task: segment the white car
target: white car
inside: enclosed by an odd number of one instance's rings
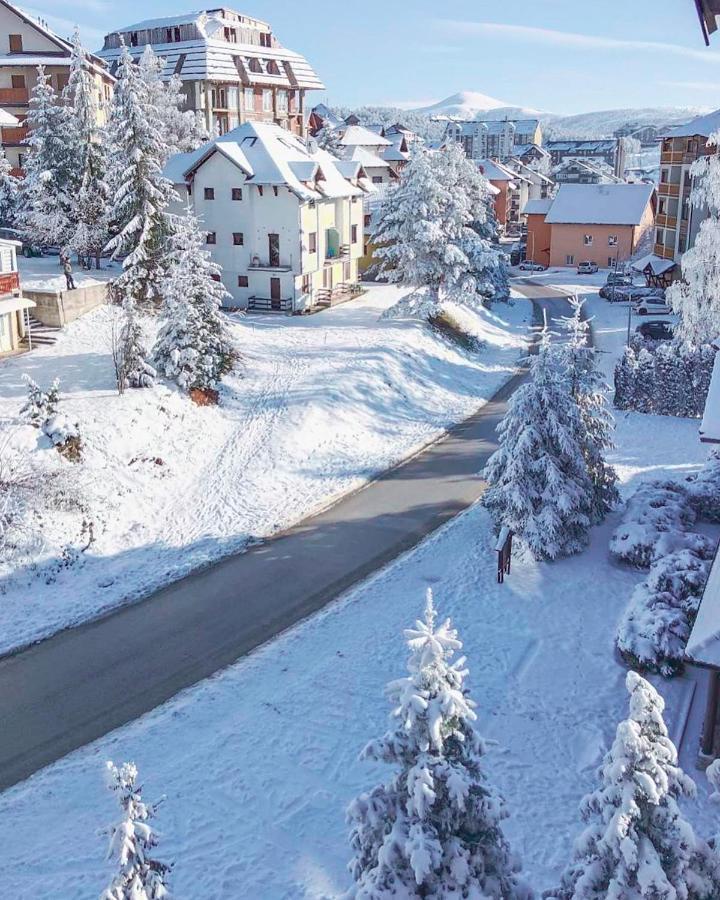
[[[593,274],[598,272],[598,265],[591,261],[583,261],[577,265],[577,274]]]
[[[546,267],[541,264],[534,262],[530,260],[525,260],[519,264],[518,269],[525,271],[545,271]]]
[[[634,307],[635,313],[639,315],[658,314],[668,314],[672,312],[671,308],[662,296],[650,296],[644,297],[637,301]]]

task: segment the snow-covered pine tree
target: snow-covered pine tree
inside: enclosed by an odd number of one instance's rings
[[[119,767],[108,761],[107,768],[109,787],[117,794],[122,813],[120,821],[112,827],[108,855],[118,868],[109,885],[100,896],[100,900],[170,900],[171,895],[168,886],[169,866],[153,857],[158,841],[157,834],[150,824],[155,815],[156,808],[142,801],[142,788],[137,783],[137,767],[131,763],[126,763]]]
[[[590,341],[590,324],[583,314],[583,302],[575,296],[569,299],[574,315],[565,319],[565,326],[568,336],[564,349],[567,372],[572,394],[579,408],[582,427],[580,438],[581,450],[593,488],[593,520],[598,523],[618,503],[617,473],[605,460],[606,451],[613,449],[614,420],[609,408],[606,392],[609,388],[597,365],[597,354]]]
[[[498,427],[499,447],[487,462],[483,474],[489,485],[483,499],[498,528],[505,526],[524,541],[536,559],[552,559],[580,551],[587,545],[589,527],[593,520],[594,491],[583,454],[583,425],[579,408],[572,395],[565,370],[563,350],[550,342],[547,327],[542,334],[537,353],[530,361],[530,377],[510,398],[505,416]]]
[[[663,718],[664,701],[649,683],[632,671],[627,674],[626,685],[630,698],[629,718],[618,725],[615,740],[600,769],[601,787],[584,798],[581,808],[583,818],[589,823],[575,844],[572,861],[562,876],[560,887],[543,895],[554,900],[680,900],[709,900],[720,895],[720,868],[718,859],[705,842],[696,835],[678,806],[678,799],[694,796],[696,786],[677,764],[677,752],[669,737]]]
[[[23,377],[27,387],[27,399],[20,412],[34,427],[41,428],[48,419],[55,415],[59,401],[59,379],[55,378],[50,387],[47,391],[43,390],[26,372]]]
[[[682,279],[677,280],[667,291],[667,300],[675,312],[679,313],[680,319],[675,332],[676,338],[687,345],[696,346],[710,343],[720,335],[720,154],[717,147],[720,142],[720,130],[708,137],[708,145],[715,146],[716,151],[695,161],[690,170],[695,180],[691,195],[691,203],[696,206],[706,206],[708,216],[702,221],[694,245],[683,255],[681,263]]]
[[[342,156],[341,133],[340,129],[333,127],[329,121],[325,121],[319,131],[315,134],[314,139],[320,148],[327,151],[338,158]]]
[[[21,205],[20,226],[32,241],[37,244],[65,246],[71,231],[71,216],[72,200],[76,187],[77,170],[75,154],[76,144],[72,138],[71,111],[65,104],[60,103],[43,66],[38,66],[37,82],[32,91],[27,119],[29,134],[26,142],[29,150],[25,164],[25,176],[21,185]]]
[[[104,136],[98,127],[98,111],[95,85],[89,66],[88,54],[81,41],[79,32],[77,28],[73,34],[70,76],[64,95],[73,113],[70,124],[71,138],[76,147],[78,187],[72,199],[71,212],[71,232],[66,246],[89,266],[94,258],[96,267],[100,269],[100,255],[109,238],[109,225],[110,207],[109,188],[105,176],[107,164]]]
[[[147,351],[141,324],[138,319],[137,308],[132,298],[128,297],[122,301],[122,318],[117,333],[117,346],[112,347],[118,390],[121,395],[127,387],[138,388],[152,387],[157,372],[147,361]]]
[[[452,659],[462,646],[449,620],[438,625],[430,591],[428,593],[425,616],[404,633],[410,650],[408,676],[389,683],[386,692],[393,706],[392,725],[384,737],[367,745],[361,757],[392,765],[395,770],[390,780],[359,796],[349,807],[350,840],[355,856],[349,867],[355,882],[348,895],[359,900],[379,900],[402,897],[406,900],[460,900],[464,898],[501,898],[505,900],[524,900],[532,896],[519,875],[519,866],[500,827],[507,815],[503,803],[488,784],[480,762],[486,747],[473,728],[476,715],[465,685],[465,658]]]
[[[172,184],[161,173],[166,154],[164,125],[155,117],[155,109],[139,66],[134,64],[127,48],[123,47],[119,66],[109,129],[109,139],[113,147],[113,163],[122,167],[111,215],[117,233],[108,243],[107,248],[115,257],[125,253],[122,273],[112,285],[115,299],[124,303],[157,303],[161,298],[161,285],[167,270],[167,243],[171,228],[171,219],[167,208],[174,195]]]
[[[12,172],[12,167],[5,154],[4,150],[0,147],[0,227],[11,228],[15,227],[19,211],[20,180]]]
[[[204,248],[203,232],[189,204],[185,216],[178,218],[169,247],[170,269],[163,286],[162,324],[158,333],[154,356],[159,371],[167,377],[176,381],[183,390],[214,388],[221,377],[231,368],[235,354],[230,336],[220,306],[227,293],[220,280],[220,269]]]

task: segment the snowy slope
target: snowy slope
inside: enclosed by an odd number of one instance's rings
[[[536,889],[551,888],[581,827],[578,808],[581,795],[595,784],[595,769],[627,707],[622,668],[614,660],[612,643],[617,617],[642,574],[608,563],[607,542],[618,515],[594,531],[591,548],[581,556],[547,565],[516,558],[507,582],[497,586],[488,516],[477,506],[344,599],[220,675],[191,690],[141,720],[76,753],[0,796],[0,883],[14,900],[91,900],[106,883],[105,838],[97,831],[116,817],[114,799],[102,784],[105,759],[136,761],[148,800],[166,794],[158,822],[164,857],[175,862],[173,885],[177,897],[210,900],[240,897],[274,900],[339,898],[348,886],[345,806],[359,791],[370,788],[384,771],[356,759],[365,742],[383,732],[389,708],[381,693],[386,680],[403,675],[406,653],[401,632],[422,609],[424,587],[432,585],[441,615],[451,615],[464,641],[470,671],[469,688],[478,705],[480,732],[497,742],[486,759],[487,772],[505,796],[511,816],[505,828]],[[626,494],[642,479],[693,472],[706,453],[697,440],[697,423],[628,414],[618,419],[618,449],[614,455]],[[596,334],[609,370],[623,342],[625,310],[593,298]],[[671,735],[676,736],[692,684],[677,680],[658,684],[667,700]],[[715,809],[707,803],[704,775],[688,770],[700,785],[701,804],[687,811],[705,835],[717,830]],[[601,278],[580,279],[572,272],[552,272],[548,281],[577,283],[594,295]]]
[[[487,347],[474,357],[449,345],[417,321],[379,320],[380,314],[403,294],[397,287],[378,286],[356,301],[307,318],[234,316],[232,326],[244,364],[225,381],[219,408],[199,408],[165,383],[148,390],[116,395],[109,349],[111,310],[103,307],[67,327],[56,345],[0,363],[0,448],[7,433],[25,455],[63,469],[87,507],[85,518],[93,523],[95,542],[69,567],[62,549],[83,522],[79,514],[51,512],[42,524],[43,543],[22,566],[7,556],[0,558],[0,652],[137,597],[207,561],[238,550],[255,537],[275,532],[368,480],[471,413],[508,378],[522,349],[528,302],[500,308],[498,314],[469,314]],[[85,460],[76,468],[38,443],[38,432],[16,419],[25,395],[24,371],[45,387],[59,376],[64,412],[78,421],[85,446]],[[149,339],[155,323],[147,322]]]
[[[461,91],[434,104],[412,110],[413,112],[430,116],[438,116],[462,119],[473,119],[484,116],[494,119],[509,117],[525,117],[537,115],[539,111],[515,106],[481,93],[470,91]]]
[[[543,125],[554,138],[568,138],[587,139],[613,136],[614,131],[627,124],[669,126],[682,124],[697,116],[709,111],[709,107],[694,106],[690,107],[626,108],[604,110],[567,116],[543,115]]]

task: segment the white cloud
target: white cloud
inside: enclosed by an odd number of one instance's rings
[[[582,34],[530,26],[485,22],[439,19],[438,23],[445,31],[456,37],[472,37],[480,34],[548,45],[581,49],[612,50],[628,50],[661,54],[673,54],[713,64],[720,64],[720,54],[712,51],[707,51],[670,43],[616,38]]]

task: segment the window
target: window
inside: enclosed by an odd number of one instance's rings
[[[308,274],[303,275],[302,282],[302,293],[307,294],[311,293],[311,276]]]
[[[216,282],[221,282],[221,277],[218,273],[214,273],[212,274],[211,275],[211,279]]]
[[[168,43],[172,42],[172,30],[171,28],[167,28],[166,30],[165,28],[165,42]]]
[[[263,106],[263,111],[268,112],[272,112],[273,108],[273,94],[272,90],[265,89],[262,94]]]
[[[9,34],[9,49],[11,53],[23,53],[23,40],[22,35],[18,34]]]
[[[214,188],[206,187],[204,190],[204,200],[215,200],[215,193]]]
[[[25,76],[21,74],[19,75],[11,75],[11,81],[12,87],[17,89],[20,88],[25,88],[26,86]]]
[[[566,265],[573,265],[574,263],[574,256],[572,255],[566,255]]]
[[[262,67],[259,59],[252,57],[249,61],[249,68],[251,72],[258,74],[262,73]]]
[[[266,61],[266,70],[268,74],[279,75],[280,71],[276,61],[271,59]]]
[[[217,244],[217,237],[215,232],[208,232],[206,236],[206,244],[213,245]]]
[[[614,264],[614,258],[611,256],[608,257],[608,262],[607,264],[609,268],[613,266]]]
[[[381,184],[383,181],[382,176],[372,176],[372,183],[377,184]]]
[[[255,101],[254,98],[254,88],[244,88],[244,106],[246,111],[250,111],[254,110]]]
[[[364,227],[368,229],[371,225],[371,214],[365,214],[364,217]]]
[[[591,235],[585,234],[584,237],[584,245],[587,246],[591,246],[593,242],[593,236]]]
[[[269,267],[279,267],[280,263],[279,234],[273,233],[268,233],[268,245]]]
[[[243,246],[244,242],[244,237],[243,233],[235,232],[233,234],[233,244],[236,246]]]
[[[131,32],[130,35],[130,45],[134,47],[138,45],[138,37],[137,32]]]
[[[286,91],[282,90],[277,92],[277,101],[278,109],[282,111],[287,112],[288,108],[288,96]]]
[[[243,197],[242,190],[243,189],[235,187],[237,188],[232,188],[232,201],[241,201]]]
[[[180,27],[174,27],[174,41],[176,42],[180,42],[181,40],[181,31]]]
[[[357,225],[351,225],[351,242],[354,244],[358,242],[358,230]]]
[[[245,288],[249,287],[249,280],[247,275],[238,275],[238,287]]]
[[[317,236],[316,232],[313,232],[308,235],[308,253],[315,253],[317,250]]]
[[[617,246],[618,242],[618,236],[616,235],[609,235],[608,238],[608,246]]]
[[[235,29],[230,27],[224,27],[224,33],[225,41],[232,43],[237,43],[237,33]]]

